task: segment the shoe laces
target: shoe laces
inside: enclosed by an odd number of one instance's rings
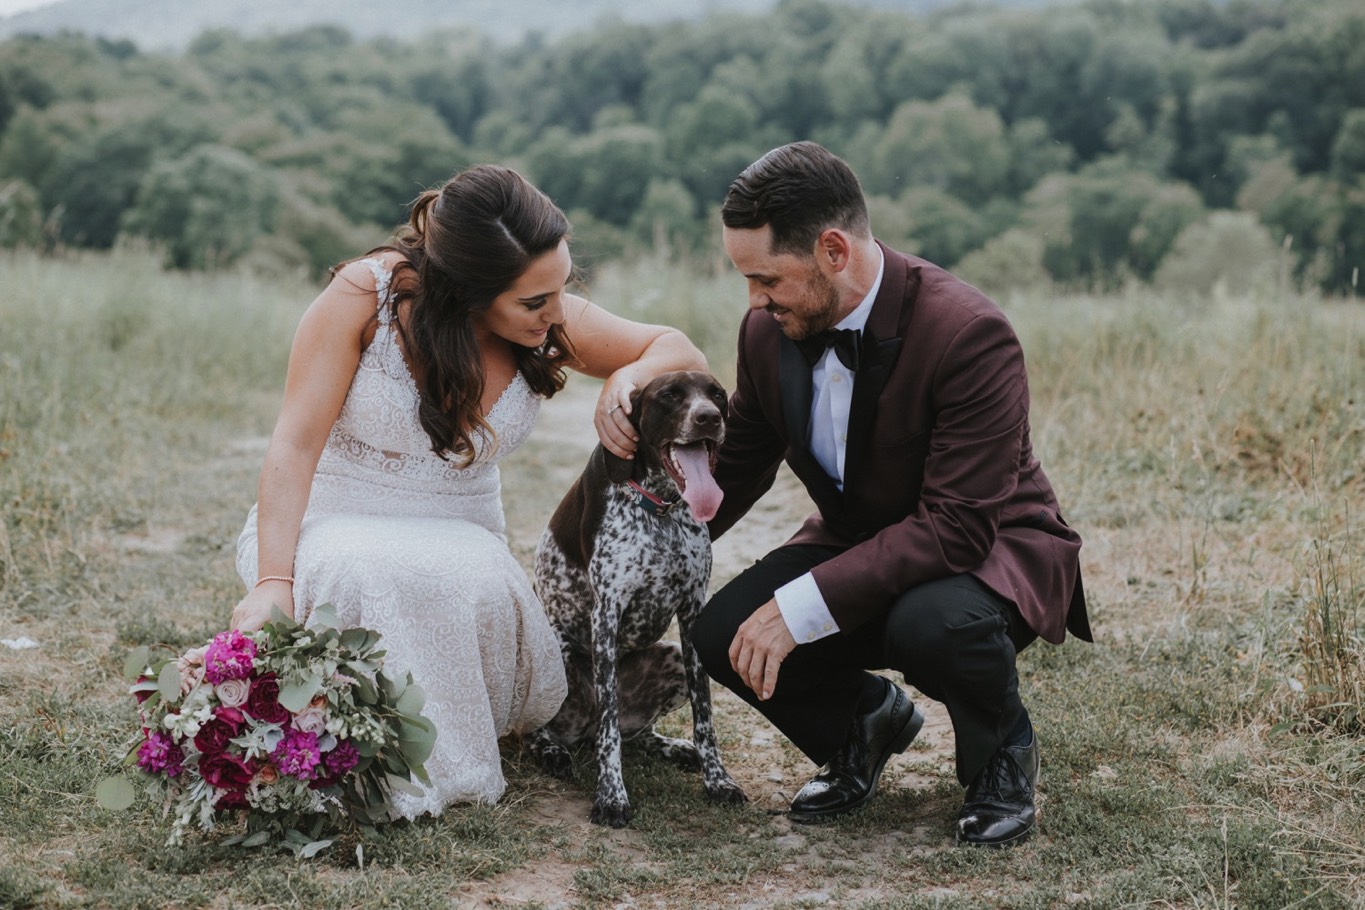
[[[1019,762],[1008,749],[1000,749],[991,759],[981,773],[974,788],[973,794],[978,798],[1007,798],[1016,794],[1027,796],[1032,792],[1028,778]]]

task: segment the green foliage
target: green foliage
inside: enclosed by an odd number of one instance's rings
[[[1239,208],[1256,214],[1278,240],[1292,236],[1290,277],[1299,284],[1342,293],[1364,257],[1358,189],[1365,158],[1365,14],[1353,0],[1153,0],[1149,3],[1080,2],[1045,10],[958,5],[925,15],[826,0],[785,0],[763,15],[720,14],[655,25],[606,22],[553,41],[536,36],[501,46],[472,31],[434,31],[412,41],[358,38],[333,25],[251,39],[223,29],[206,32],[176,56],[74,34],[0,42],[0,179],[17,177],[35,190],[40,237],[22,229],[12,242],[108,248],[124,226],[145,221],[139,187],[198,145],[213,144],[247,154],[275,183],[280,217],[259,236],[251,257],[318,273],[334,262],[347,237],[381,237],[400,221],[413,196],[472,162],[492,160],[523,168],[613,252],[653,249],[664,236],[676,254],[706,246],[717,229],[712,215],[734,175],[763,152],[786,141],[812,137],[847,158],[873,195],[902,201],[911,190],[968,207],[971,217],[944,202],[926,224],[905,231],[903,214],[875,231],[918,237],[922,251],[952,263],[1015,226],[1038,232],[1050,281],[1101,288],[1154,277],[1179,231],[1209,209]],[[177,253],[175,261],[214,265],[225,258]],[[232,220],[251,224],[250,198]]]
[[[0,247],[37,246],[41,236],[41,217],[38,193],[33,187],[23,180],[0,181]]]
[[[123,230],[163,243],[171,266],[198,269],[231,264],[243,256],[260,237],[273,231],[277,192],[275,177],[242,152],[221,146],[205,145],[190,150],[183,157],[162,161],[148,171],[138,191],[138,201],[123,215]]]
[[[1193,297],[1207,297],[1216,287],[1234,295],[1245,295],[1274,282],[1280,273],[1281,250],[1264,227],[1253,217],[1245,213],[1216,211],[1209,214],[1207,218],[1189,225],[1181,231],[1154,277],[1154,284],[1158,289],[1176,294],[1187,294]]]

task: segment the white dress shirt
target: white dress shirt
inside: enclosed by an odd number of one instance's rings
[[[845,468],[847,434],[855,374],[843,365],[831,347],[812,368],[812,403],[809,446],[816,460],[842,491]],[[837,632],[838,628],[812,575],[808,572],[775,591],[775,599],[789,631],[798,644],[814,641]],[[875,281],[863,301],[833,328],[863,330],[882,281],[884,270],[884,257],[878,249],[881,259]]]

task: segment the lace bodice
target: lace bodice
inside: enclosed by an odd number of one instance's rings
[[[378,325],[374,337],[364,352],[342,408],[327,441],[317,471],[309,510],[328,509],[333,480],[344,481],[347,510],[373,514],[415,514],[468,519],[501,534],[503,530],[498,461],[523,443],[533,425],[541,401],[519,372],[486,416],[494,437],[482,430],[475,435],[475,457],[466,465],[456,458],[442,459],[432,452],[430,441],[418,418],[419,392],[404,359],[398,331],[387,303],[391,271],[380,259],[367,259],[376,281]],[[373,496],[357,496],[356,482],[372,487]]]

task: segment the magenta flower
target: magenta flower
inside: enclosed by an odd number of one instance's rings
[[[343,740],[332,750],[323,756],[323,761],[329,777],[339,778],[354,769],[358,763],[360,758],[358,750],[350,740]]]
[[[158,730],[148,731],[145,740],[138,749],[137,756],[138,765],[145,771],[152,773],[163,773],[168,777],[174,778],[180,774],[183,768],[184,754],[181,748],[171,736]]]
[[[216,685],[226,680],[248,678],[252,672],[257,649],[255,643],[237,630],[220,633],[213,638],[204,657],[204,676],[210,683]]]
[[[306,781],[316,780],[323,772],[322,758],[318,748],[318,737],[314,734],[291,729],[278,744],[272,754],[273,761],[281,773]]]

